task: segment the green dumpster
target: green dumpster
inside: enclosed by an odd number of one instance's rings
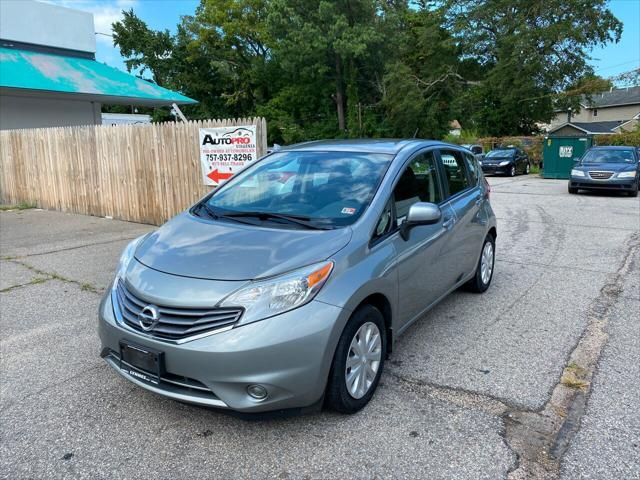
[[[568,179],[572,168],[575,162],[580,159],[586,150],[592,146],[592,137],[586,136],[579,137],[559,136],[550,136],[544,138],[543,159],[543,177],[555,179]]]

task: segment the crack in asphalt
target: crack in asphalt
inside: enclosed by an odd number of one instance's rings
[[[519,262],[510,260],[500,259],[495,259],[496,262],[507,263],[518,265],[531,266],[536,266],[548,268],[553,268],[557,269],[566,270],[567,267],[563,265],[559,265],[547,264],[535,262]],[[582,271],[590,273],[604,274],[608,274],[612,272],[602,270],[598,270],[590,269],[579,267],[572,265],[571,268],[573,270]]]
[[[14,255],[8,256],[1,258],[4,260],[12,261],[16,260],[20,258],[26,258],[34,256],[38,256],[62,252],[94,246],[102,245],[124,241],[128,240],[132,240],[140,236],[140,234],[129,237],[122,237],[117,239],[79,245],[78,246],[66,247],[58,249],[22,255]]]
[[[12,407],[32,397],[40,395],[46,391],[66,384],[80,377],[86,376],[87,373],[99,369],[106,368],[109,366],[105,363],[101,363],[89,368],[86,368],[81,371],[76,373],[61,380],[57,380],[53,383],[47,385],[37,390],[12,401],[8,401],[0,410],[0,412],[5,413],[12,409]]]
[[[514,408],[519,408],[508,401],[502,398],[457,387],[442,385],[413,378],[392,371],[384,373],[391,377],[414,393],[423,393],[426,388],[431,395],[445,401],[467,408],[475,408],[497,416],[501,416],[508,411]]]
[[[615,230],[633,232],[637,231],[636,229],[632,228],[615,227],[607,226],[590,225],[582,224],[575,224],[563,222],[548,222],[551,223],[560,224],[566,227],[577,227],[583,229],[594,229],[611,230]],[[544,224],[549,224],[543,221],[527,220],[527,223]],[[512,219],[509,217],[496,217],[497,220],[509,221]]]
[[[76,285],[83,291],[87,291],[101,296],[102,292],[99,287],[89,283],[67,278],[55,272],[49,272],[41,270],[23,261],[14,258],[5,260],[15,264],[20,265],[37,274],[46,277],[40,279],[36,278],[30,282],[24,284],[11,286],[0,291],[0,293],[8,292],[14,289],[42,283],[52,280],[57,280],[62,282]]]
[[[623,281],[632,269],[632,259],[636,250],[640,250],[640,234],[636,233],[628,238],[623,261],[615,276],[602,287],[598,296],[591,302],[587,314],[587,325],[568,357],[561,377],[553,390],[549,399],[541,411],[509,410],[502,417],[506,425],[505,438],[508,445],[517,456],[517,464],[508,474],[509,480],[519,480],[532,478],[541,479],[557,479],[560,473],[561,460],[578,430],[591,392],[591,381],[597,369],[598,362],[608,338],[606,331],[611,310],[620,297],[623,290]]]
[[[561,461],[579,428],[591,391],[591,381],[597,370],[598,361],[609,337],[605,330],[609,320],[609,313],[618,300],[623,297],[623,281],[633,269],[633,257],[636,250],[640,250],[640,233],[635,232],[626,239],[622,264],[602,287],[597,297],[591,302],[587,311],[587,325],[566,358],[561,376],[551,390],[547,402],[539,409],[534,410],[523,408],[504,399],[486,394],[459,388],[440,385],[409,377],[392,371],[387,374],[409,389],[423,393],[426,388],[429,394],[440,399],[468,408],[473,408],[501,417],[505,428],[500,433],[509,449],[514,453],[516,460],[507,475],[510,480],[536,479],[553,480],[559,478]],[[546,263],[539,263],[543,267],[553,267],[555,259],[561,250],[566,234],[562,224],[556,223],[543,207],[538,206],[537,210],[546,229],[546,234],[553,246]],[[534,288],[543,276],[542,272],[530,288]],[[522,229],[517,225],[516,234]],[[492,323],[499,321],[503,313]],[[512,304],[504,310],[508,312]]]
[[[536,410],[523,408],[499,397],[455,387],[440,385],[387,370],[386,374],[411,391],[429,395],[465,408],[472,408],[501,417],[504,427],[500,433],[509,449],[515,454],[516,462],[507,474],[509,480],[539,479],[544,480],[554,480],[559,477],[561,460],[578,430],[591,392],[591,382],[597,370],[598,361],[609,337],[605,330],[609,321],[609,313],[618,300],[623,297],[623,281],[633,268],[633,256],[640,247],[640,234],[636,233],[627,239],[624,258],[614,277],[602,287],[598,296],[591,302],[587,314],[587,326],[566,358],[562,375],[552,389],[549,399],[542,408]]]

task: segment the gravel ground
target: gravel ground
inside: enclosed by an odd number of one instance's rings
[[[507,408],[538,410],[545,405],[586,325],[587,306],[623,262],[627,240],[640,229],[639,200],[613,195],[567,195],[565,182],[530,177],[492,178],[492,203],[498,217],[498,253],[494,283],[485,296],[456,292],[414,325],[398,340],[377,394],[367,408],[352,417],[323,412],[282,419],[242,420],[225,413],[176,403],[137,388],[115,374],[100,358],[95,317],[101,294],[108,285],[124,244],[152,227],[98,218],[35,210],[0,212],[0,478],[373,478],[488,479],[505,478],[519,463],[505,439],[502,415]],[[632,478],[640,469],[640,426],[635,408],[640,404],[639,359],[640,259],[636,260],[610,319],[609,336],[579,430],[564,459],[561,475],[567,478]]]

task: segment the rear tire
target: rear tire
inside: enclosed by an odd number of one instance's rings
[[[531,164],[527,163],[525,169],[525,173],[524,171],[525,175],[526,175],[530,174],[530,165]]]
[[[484,242],[479,260],[477,265],[475,274],[473,278],[465,284],[465,289],[475,293],[484,293],[490,286],[494,270],[495,260],[495,240],[492,234],[487,234]]]
[[[354,312],[345,327],[337,346],[330,373],[326,393],[326,405],[330,408],[341,413],[352,414],[363,408],[371,399],[377,387],[382,373],[387,350],[387,344],[386,333],[383,315],[378,309],[370,305],[363,305]],[[358,370],[366,372],[363,380],[359,384]],[[365,355],[359,356],[359,343],[362,342]],[[356,380],[349,385],[347,377],[352,374]],[[368,362],[364,359],[362,364],[359,359],[365,357],[369,354],[372,361]],[[375,335],[379,335],[379,345],[376,344]],[[369,347],[375,347],[369,352]],[[348,360],[352,365],[347,366]]]

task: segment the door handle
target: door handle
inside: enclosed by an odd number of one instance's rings
[[[454,217],[452,217],[445,221],[444,221],[442,225],[444,229],[448,230],[452,228],[454,225],[456,221]]]
[[[478,206],[479,206],[483,203],[483,199],[484,200],[482,196],[479,196],[475,201],[475,205]]]

